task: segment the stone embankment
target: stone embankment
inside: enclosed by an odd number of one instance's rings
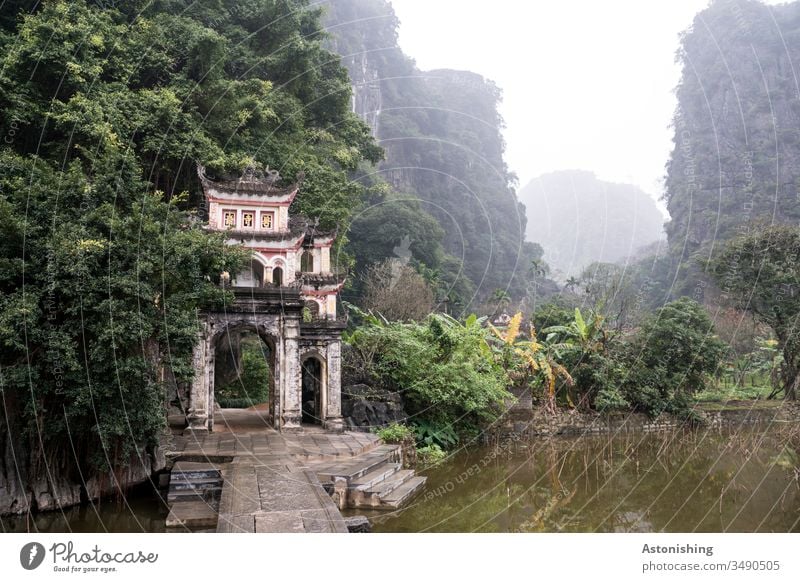
[[[800,422],[800,404],[778,401],[760,401],[750,402],[739,402],[698,404],[695,409],[699,422],[693,424],[669,414],[663,414],[655,418],[639,413],[623,413],[607,414],[578,412],[574,410],[559,410],[554,414],[539,408],[514,406],[484,433],[484,441],[491,443],[511,438],[518,439],[558,436],[573,436],[666,431],[697,426],[704,426],[713,428]]]

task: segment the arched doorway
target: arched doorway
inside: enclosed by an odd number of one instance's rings
[[[235,281],[236,286],[241,287],[262,287],[264,282],[264,277],[265,271],[263,266],[260,262],[253,260],[250,265],[249,268],[237,274]]]
[[[306,424],[323,424],[324,420],[325,392],[325,383],[324,379],[325,367],[321,359],[314,355],[305,358],[302,362],[302,393],[301,398],[302,422]]]
[[[272,281],[273,285],[278,286],[283,286],[283,269],[280,267],[275,267],[272,271]]]
[[[272,338],[260,335],[255,329],[248,327],[238,327],[221,332],[212,345],[214,351],[212,392],[214,400],[221,409],[245,410],[252,413],[252,422],[274,425],[274,414],[276,395],[275,345]]]

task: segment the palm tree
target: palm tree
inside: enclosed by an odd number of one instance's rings
[[[535,259],[531,259],[529,267],[529,273],[534,279],[538,276],[543,276],[547,275],[548,267],[546,263],[538,259],[533,258]]]
[[[565,289],[569,291],[574,291],[576,287],[580,284],[579,280],[573,276],[571,276],[566,280],[565,285]]]

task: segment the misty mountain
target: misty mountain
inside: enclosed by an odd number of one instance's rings
[[[368,201],[371,206],[353,226],[349,234],[357,261],[366,256],[375,261],[399,244],[404,230],[410,237],[413,257],[439,272],[446,282],[464,301],[485,298],[499,287],[520,298],[529,290],[530,261],[541,259],[542,248],[525,240],[526,216],[513,188],[514,178],[504,162],[503,120],[497,111],[502,91],[491,81],[471,72],[451,70],[422,71],[397,45],[398,21],[390,3],[383,0],[330,0],[325,7],[331,49],[342,56],[342,64],[348,69],[353,85],[353,109],[365,120],[386,152],[386,159],[379,167],[379,174],[391,190]],[[423,235],[436,233],[438,229],[418,228],[404,221],[409,212],[398,204],[401,199],[412,205],[420,221],[431,217],[437,222],[445,255],[435,265],[422,257]],[[372,225],[383,225],[377,232]]]
[[[735,3],[716,1],[695,17],[693,25],[682,35],[678,57],[684,68],[677,91],[678,105],[674,120],[673,150],[667,166],[666,193],[667,207],[672,218],[666,229],[673,258],[685,270],[678,280],[686,283],[677,292],[689,292],[703,273],[703,265],[691,260],[692,256],[711,258],[711,253],[721,248],[721,242],[734,236],[744,228],[758,221],[798,224],[800,216],[800,103],[798,99],[797,64],[800,60],[800,3],[767,6],[755,1],[740,0]]]
[[[583,268],[593,262],[619,262],[635,256],[641,248],[663,238],[663,217],[652,198],[640,189],[632,185],[607,182],[597,179],[592,172],[574,170],[549,173],[532,180],[518,194],[528,211],[527,239],[541,245],[544,250],[544,259],[561,278],[579,275]]]

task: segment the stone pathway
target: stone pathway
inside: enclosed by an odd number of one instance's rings
[[[233,464],[226,476],[220,504],[217,533],[271,533],[275,532],[292,533],[312,532],[317,533],[347,533],[347,528],[343,518],[312,470],[288,465],[262,465],[247,462]]]
[[[224,533],[309,532],[324,533],[347,532],[347,527],[333,500],[320,482],[313,467],[328,463],[339,463],[371,451],[380,445],[380,439],[369,433],[328,433],[318,427],[310,427],[300,434],[280,433],[262,425],[257,412],[248,415],[248,411],[225,411],[215,419],[215,432],[207,435],[174,436],[174,449],[168,456],[181,460],[176,463],[170,488],[171,510],[167,521],[172,527],[203,528],[213,527],[211,515],[218,514],[215,531]],[[192,479],[188,472],[175,478],[176,469],[194,472],[203,490],[187,491],[187,485]],[[208,482],[208,476],[215,468],[220,476],[221,491]],[[226,420],[225,430],[220,430],[221,420]]]

